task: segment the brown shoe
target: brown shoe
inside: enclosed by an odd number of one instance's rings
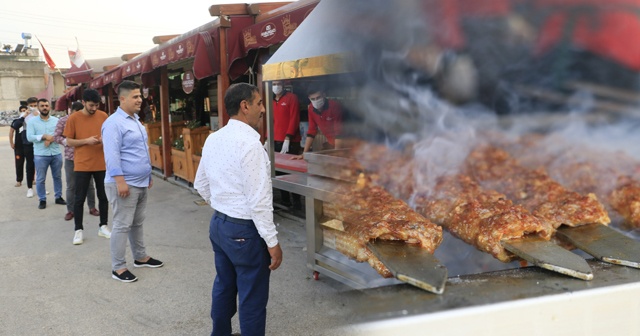
[[[64,217],[65,220],[68,221],[74,218],[74,213],[72,212],[68,212]]]
[[[98,209],[94,208],[93,208],[89,210],[89,213],[94,216],[100,216],[100,213]]]
[[[21,185],[21,182],[18,182],[13,186],[17,187],[21,187],[22,183]]]

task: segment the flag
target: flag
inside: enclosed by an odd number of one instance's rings
[[[66,72],[64,76],[66,85],[73,85],[81,83],[88,83],[92,78],[92,70],[89,65],[84,59],[81,53],[79,47],[79,43],[76,37],[76,51],[68,50],[69,59],[71,64],[70,65],[70,69]]]
[[[82,67],[84,63],[85,65],[85,61],[79,48],[79,44],[77,38],[76,39],[77,44],[76,51],[73,51],[69,50],[68,52],[71,64],[77,68],[85,70]]]
[[[42,43],[36,35],[36,37],[41,46],[45,60],[50,69],[54,69],[56,68],[56,64],[55,63],[49,54],[44,47]]]

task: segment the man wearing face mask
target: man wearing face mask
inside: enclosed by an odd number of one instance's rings
[[[311,150],[313,140],[319,129],[326,138],[327,142],[323,143],[322,147],[314,150],[324,150],[328,149],[341,148],[341,141],[339,138],[341,132],[342,116],[342,108],[339,102],[327,99],[324,89],[317,84],[311,84],[307,91],[310,102],[308,109],[309,127],[304,147],[303,154]],[[298,155],[292,159],[303,159],[303,155]]]
[[[22,131],[24,123],[24,118],[27,113],[27,106],[22,105],[19,109],[20,113],[19,118],[12,121],[10,130],[9,131],[9,138],[10,144],[13,150],[15,155],[16,177],[16,182],[15,187],[21,187],[24,175],[24,165],[25,159],[23,153],[24,153],[21,134],[19,133]]]
[[[35,195],[34,194],[32,187],[35,175],[34,152],[34,147],[32,142],[28,141],[27,137],[26,126],[28,121],[34,117],[38,117],[39,113],[37,108],[38,98],[34,97],[29,97],[27,100],[27,105],[28,109],[26,114],[23,119],[23,123],[22,130],[20,134],[22,138],[23,153],[25,160],[26,164],[27,186],[28,188],[26,197],[31,198]]]
[[[275,95],[273,102],[274,130],[273,141],[274,139],[274,151],[284,154],[288,154],[299,155],[301,151],[300,143],[301,137],[299,129],[300,120],[299,99],[294,93],[284,90],[283,81],[272,81],[272,88]],[[282,205],[290,207],[292,204],[295,210],[301,210],[302,208],[300,195],[295,194],[291,194],[287,191],[281,190]]]

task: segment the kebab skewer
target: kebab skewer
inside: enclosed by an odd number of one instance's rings
[[[361,152],[359,161],[365,168],[370,169],[369,161],[375,163],[374,181],[388,190],[393,191],[394,195],[415,205],[416,211],[435,223],[444,227],[454,235],[469,244],[492,255],[504,263],[520,257],[540,267],[587,280],[593,277],[591,270],[585,260],[563,249],[549,241],[553,233],[553,226],[539,220],[522,207],[514,205],[506,196],[495,191],[483,189],[468,176],[460,175],[447,176],[439,178],[434,187],[416,182],[426,180],[415,160],[407,156],[403,156],[381,146],[368,147],[368,152],[374,151],[388,151],[389,155],[374,154],[376,158],[383,157],[392,158],[383,162],[379,159],[370,160]],[[549,255],[559,257],[549,259]]]
[[[498,140],[496,144],[504,147],[526,167],[544,167],[550,176],[564,186],[579,193],[594,193],[612,213],[621,216],[626,224],[633,228],[640,228],[640,183],[636,175],[640,164],[634,159],[620,152],[608,152],[571,144],[564,138],[557,136],[546,138],[540,135],[526,135],[514,142],[508,143]],[[547,143],[552,141],[555,145],[551,153],[546,153]]]
[[[610,223],[610,219],[604,207],[593,193],[583,195],[567,189],[552,179],[541,169],[536,170],[525,168],[505,151],[496,147],[482,146],[472,151],[467,160],[467,170],[481,185],[504,193],[517,204],[521,205],[535,216],[543,221],[551,224],[558,232],[557,236],[582,249],[586,252],[603,261],[635,267],[640,266],[640,246],[632,240],[605,226]],[[574,230],[578,226],[581,230]],[[629,195],[626,199],[633,197]]]
[[[401,280],[429,291],[439,294],[443,292],[448,273],[432,255],[442,240],[442,229],[414,211],[404,202],[394,197],[383,189],[368,182],[361,176],[357,184],[345,185],[334,192],[339,196],[331,203],[324,203],[323,208],[324,215],[335,220],[339,220],[342,227],[338,230],[325,229],[325,241],[330,240],[338,251],[360,262],[367,262],[382,276],[388,278],[394,276]],[[408,267],[402,267],[404,258],[398,258],[398,253],[402,253],[404,257],[411,256],[417,262]],[[389,242],[396,242],[402,244],[389,244]]]

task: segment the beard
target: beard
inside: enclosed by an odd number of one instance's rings
[[[50,111],[44,110],[46,111],[39,111],[41,115],[46,117],[47,116],[48,116]]]

